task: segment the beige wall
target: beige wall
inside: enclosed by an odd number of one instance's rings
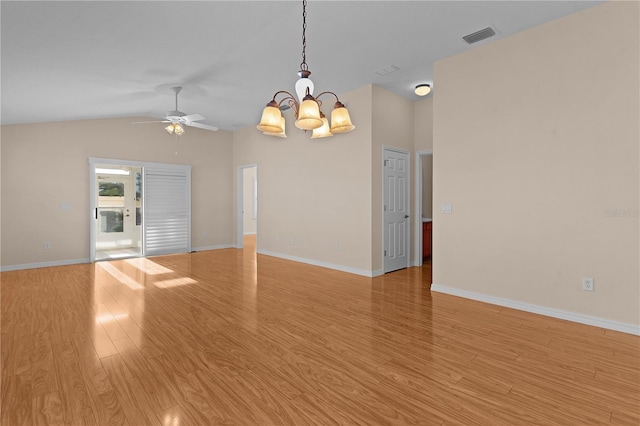
[[[639,4],[635,2],[609,2],[438,62],[435,67],[436,92],[434,96],[434,283],[447,287],[634,325],[640,324],[639,220],[637,213],[639,206]],[[595,293],[581,291],[582,277],[595,278]],[[438,206],[444,202],[452,203],[453,214],[441,215]],[[611,211],[629,212],[620,217],[611,217]]]
[[[411,211],[413,211],[414,185],[414,156],[412,152],[414,144],[413,112],[413,102],[378,86],[373,86],[372,108],[371,173],[372,202],[371,206],[372,226],[372,263],[374,271],[382,271],[383,265],[383,147],[397,148],[409,152],[410,176],[410,187]],[[410,239],[410,259],[413,259],[413,243]],[[414,235],[414,221],[410,220],[411,225],[410,236]]]
[[[413,124],[414,128],[414,149],[416,152],[421,151],[433,151],[433,102],[435,93],[424,98],[417,100],[413,105],[413,110],[414,120]]]
[[[310,134],[295,128],[292,111],[285,112],[288,139],[265,136],[253,127],[234,132],[234,167],[251,164],[258,164],[258,231],[257,242],[259,251],[333,265],[356,272],[365,273],[371,270],[371,110],[372,88],[369,86],[340,95],[340,100],[347,106],[356,129],[352,132],[321,139],[310,139]],[[338,252],[333,251],[333,244],[338,244]]]
[[[178,141],[164,131],[160,124],[132,125],[136,118],[126,118],[2,126],[1,164],[2,200],[2,256],[1,263],[3,267],[27,264],[89,259],[89,196],[88,157],[124,160],[187,164],[192,164],[192,248],[230,244],[233,239],[232,214],[232,133],[223,131],[211,132],[192,128]],[[45,240],[52,243],[51,250],[42,250]],[[70,208],[61,208],[66,203]]]

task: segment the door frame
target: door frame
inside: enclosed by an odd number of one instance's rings
[[[406,211],[411,213],[411,192],[410,188],[411,166],[411,152],[407,150],[386,145],[382,145],[382,161],[380,165],[382,174],[382,202],[380,207],[382,210],[382,219],[381,223],[382,233],[382,245],[381,249],[382,265],[382,274],[388,273],[385,269],[385,256],[384,252],[385,242],[385,194],[385,184],[384,180],[385,166],[384,161],[385,151],[390,151],[405,154],[407,155],[407,175],[408,183],[406,191]],[[410,238],[411,234],[410,229],[408,226],[405,237],[405,249],[407,253],[407,263],[405,267],[411,267],[411,258],[410,253],[411,245]],[[410,219],[408,224],[411,224]]]
[[[423,263],[422,257],[423,253],[423,247],[422,243],[423,238],[422,225],[422,213],[423,175],[423,164],[422,160],[424,156],[433,156],[433,150],[422,150],[416,152],[416,156],[415,160],[416,164],[415,171],[415,207],[414,212],[415,216],[414,225],[415,223],[414,234],[414,254],[415,256],[413,262],[414,266],[421,266]]]
[[[146,239],[147,229],[145,211],[147,201],[145,192],[145,176],[149,169],[154,170],[189,170],[188,177],[188,209],[189,213],[188,224],[188,251],[191,251],[191,239],[192,235],[191,222],[191,166],[190,165],[171,163],[162,163],[139,161],[123,160],[106,158],[88,157],[89,169],[89,207],[88,211],[90,234],[90,262],[96,262],[96,230],[95,226],[96,198],[96,185],[95,172],[96,166],[101,164],[118,166],[133,167],[142,169],[142,202],[141,206],[142,210],[141,241],[141,253],[139,257],[143,257],[147,255],[147,243]]]
[[[258,181],[258,166],[257,162],[252,164],[240,165],[237,167],[236,204],[236,243],[235,247],[239,249],[244,248],[244,223],[243,219],[244,199],[244,170],[255,167],[256,171],[256,181]],[[258,223],[256,223],[256,248],[257,250],[258,228]],[[256,218],[258,218],[260,214],[256,214]]]

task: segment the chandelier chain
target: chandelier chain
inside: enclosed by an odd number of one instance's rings
[[[302,43],[302,62],[300,66],[300,70],[307,71],[308,67],[306,63],[306,7],[307,1],[303,0],[303,20]]]

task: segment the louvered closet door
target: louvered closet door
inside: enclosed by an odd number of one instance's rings
[[[182,168],[171,169],[153,168],[145,168],[144,175],[144,221],[145,255],[150,256],[154,255],[191,252],[191,239],[190,224],[191,220],[190,179],[190,167],[186,166]]]

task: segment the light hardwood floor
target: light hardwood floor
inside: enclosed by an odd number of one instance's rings
[[[2,286],[2,425],[69,424],[187,425],[426,424],[527,425],[640,424],[639,337],[429,292],[429,266],[404,270],[371,279],[255,254],[249,245],[246,250],[230,249],[169,256],[7,272],[1,274]]]

